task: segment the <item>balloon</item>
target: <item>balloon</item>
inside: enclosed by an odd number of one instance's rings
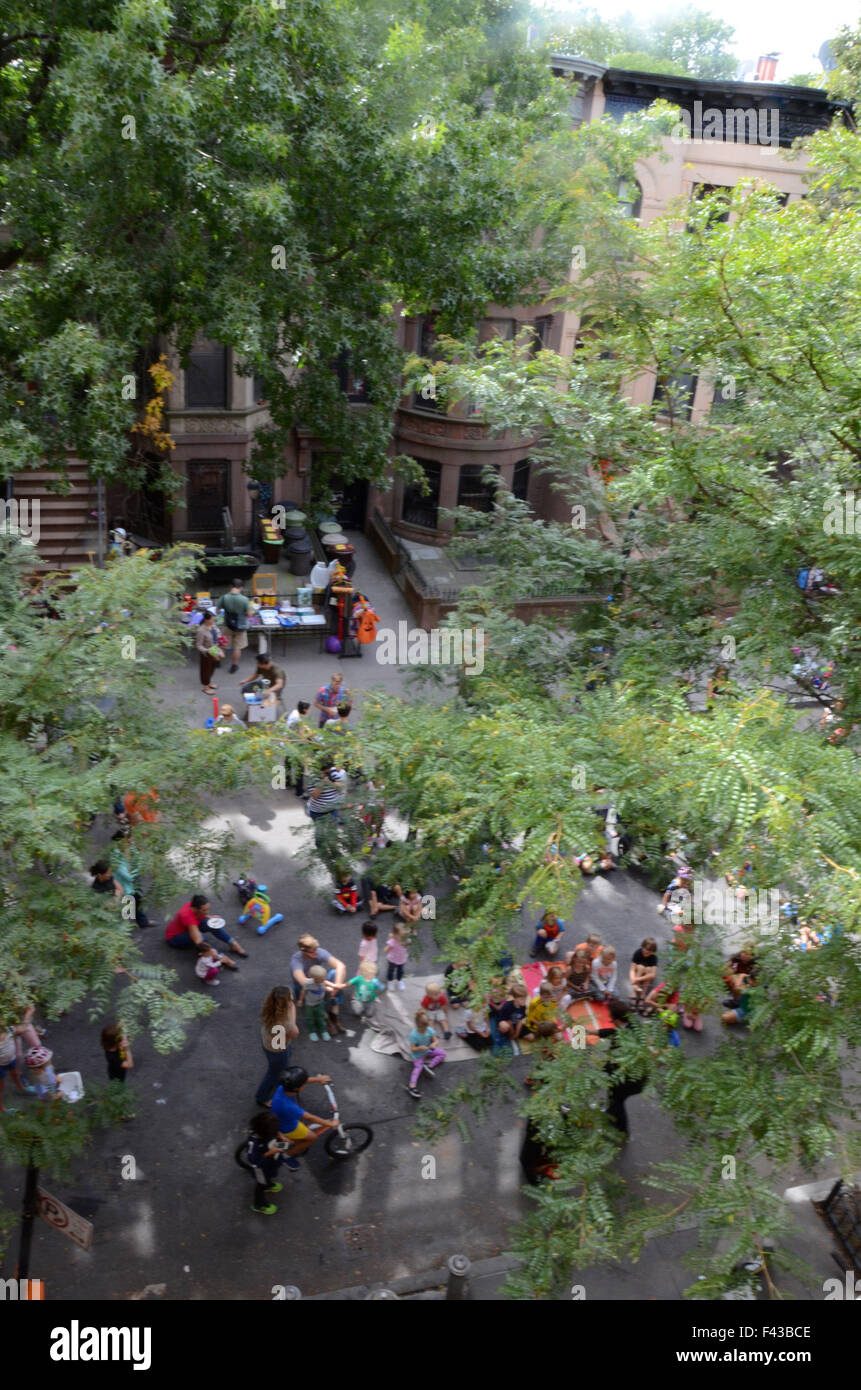
[[[332,654],[336,654],[340,652],[342,646],[341,642],[337,636],[331,635],[326,640],[326,651]]]

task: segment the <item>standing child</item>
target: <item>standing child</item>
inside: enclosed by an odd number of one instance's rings
[[[107,1062],[109,1080],[125,1082],[126,1078],[126,1072],[133,1067],[133,1058],[128,1042],[120,1025],[111,1025],[103,1029],[101,1035],[101,1042]]]
[[[25,1061],[28,1072],[28,1079],[39,1099],[54,1098],[59,1094],[59,1085],[55,1072],[50,1064],[53,1056],[51,1050],[43,1046],[38,1046],[30,1049],[25,1056]]]
[[[441,1024],[443,1029],[443,1037],[447,1042],[451,1037],[446,1009],[448,1002],[440,981],[434,980],[428,982],[425,995],[421,1002],[421,1008],[425,1011],[432,1022]]]
[[[300,1006],[305,1005],[305,1021],[309,1031],[310,1040],[315,1043],[321,1039],[329,1042],[330,1036],[327,1030],[326,1010],[325,1005],[327,971],[322,964],[311,965],[308,971],[308,981],[302,990],[298,1002]]]
[[[408,940],[407,927],[396,922],[386,945],[386,958],[388,963],[387,980],[390,984],[396,980],[399,988],[402,992],[405,988],[403,976],[404,968],[408,958]]]
[[[355,987],[355,993],[352,1003],[352,1008],[355,1015],[366,1021],[370,1021],[376,1000],[380,993],[386,988],[376,976],[376,967],[371,961],[364,961],[360,963],[358,974],[346,983]]]
[[[369,962],[373,964],[376,973],[379,955],[378,928],[375,922],[367,921],[361,927],[362,936],[358,950],[360,969],[363,962]]]
[[[275,1180],[280,1164],[286,1161],[286,1141],[279,1141],[279,1119],[271,1110],[264,1110],[252,1119],[246,1153],[254,1174],[255,1188],[252,1210],[258,1214],[273,1215],[278,1208],[267,1200],[268,1194],[282,1191],[282,1185]],[[298,1163],[294,1160],[292,1166],[298,1169]]]
[[[593,961],[591,974],[592,984],[598,1001],[606,1001],[615,995],[617,981],[618,969],[615,948],[609,945],[603,947],[599,957]]]
[[[445,1060],[446,1052],[435,1047],[436,1034],[425,1011],[421,1009],[415,1013],[415,1028],[407,1035],[413,1060],[409,1083],[407,1088],[410,1095],[417,1099],[421,1098],[417,1083],[423,1069],[430,1073]]]

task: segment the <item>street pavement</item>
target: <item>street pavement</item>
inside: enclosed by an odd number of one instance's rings
[[[212,804],[242,839],[254,842],[253,873],[269,885],[273,906],[286,920],[262,939],[238,929],[250,958],[221,982],[212,1016],[191,1026],[184,1050],[161,1058],[145,1039],[133,1039],[136,1119],[96,1139],[87,1158],[67,1183],[46,1177],[46,1187],[95,1224],[93,1247],[86,1253],[37,1221],[30,1276],[46,1280],[48,1299],[272,1299],[279,1286],[295,1285],[306,1298],[406,1281],[418,1288],[458,1252],[479,1263],[505,1252],[512,1225],[532,1207],[520,1192],[522,1123],[509,1107],[495,1107],[466,1143],[455,1130],[431,1148],[414,1137],[415,1101],[406,1093],[407,1064],[362,1048],[360,1031],[338,1042],[311,1044],[304,1030],[294,1046],[293,1062],[333,1076],[345,1121],[369,1121],[376,1135],[365,1155],[347,1163],[332,1162],[318,1144],[294,1177],[285,1171],[277,1216],[264,1217],[251,1213],[252,1181],[232,1160],[245,1129],[264,1062],[259,1042],[259,1006],[271,986],[288,981],[288,960],[300,932],[310,930],[354,971],[362,915],[345,919],[329,906],[324,875],[302,872],[312,829],[295,794],[264,789]],[[671,927],[655,913],[658,896],[632,875],[617,873],[586,884],[566,940],[571,946],[594,930],[617,947],[622,981],[632,952],[649,933],[667,942]],[[590,1298],[678,1298],[691,1278],[678,1259],[694,1242],[693,1231],[682,1231],[650,1246],[638,1266],[574,1272]],[[670,1121],[646,1095],[629,1102],[631,1141],[619,1158],[620,1170],[635,1191],[652,1164],[671,1155],[677,1141]],[[105,1076],[98,1027],[81,1008],[49,1026],[57,1069],[80,1069],[86,1082]],[[410,617],[404,600],[364,537],[357,537],[359,582],[388,627]],[[308,637],[288,645],[286,658],[287,700],[310,699],[335,667]],[[200,726],[211,705],[199,692],[196,661],[190,656],[163,690],[164,703]],[[361,693],[376,685],[402,692],[407,671],[379,665],[368,655],[341,664],[360,711]],[[193,975],[193,958],[168,953],[161,930],[140,935],[145,958],[173,965],[188,988],[205,988]],[[407,974],[426,975],[439,965],[428,922],[412,952]],[[498,1298],[505,1271],[493,1263],[474,1284],[474,1297]],[[695,1054],[711,1047],[721,1025],[712,1016],[703,1034],[684,1035],[684,1049]],[[525,904],[519,956],[525,962],[541,904]],[[462,1079],[463,1066],[451,1067],[426,1084],[427,1100]],[[22,1174],[1,1171],[0,1190],[7,1205],[19,1205]],[[239,703],[238,680],[250,670],[250,658],[236,678],[218,673],[219,697]],[[829,1274],[828,1243],[814,1229],[807,1242],[825,1277]],[[239,908],[232,888],[212,905],[233,927]],[[311,1088],[304,1096],[310,1110],[325,1114],[323,1090]],[[443,913],[446,885],[420,885],[437,896]],[[157,907],[159,921],[181,904],[179,899]],[[3,1261],[5,1275],[13,1272],[15,1241]],[[435,1158],[435,1178],[424,1177],[427,1156]]]

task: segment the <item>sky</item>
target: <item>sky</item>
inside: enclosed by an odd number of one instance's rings
[[[776,78],[783,81],[792,74],[809,72],[820,73],[822,69],[815,56],[823,42],[832,37],[845,25],[855,27],[861,18],[861,0],[786,0],[718,0],[717,4],[704,0],[693,0],[694,7],[721,19],[736,30],[734,50],[740,60],[759,56],[771,52],[780,52]],[[603,18],[629,12],[639,19],[646,19],[674,8],[670,0],[584,0],[584,7],[595,9]],[[564,0],[554,0],[551,8],[562,8]],[[570,7],[575,14],[580,5],[573,2]]]

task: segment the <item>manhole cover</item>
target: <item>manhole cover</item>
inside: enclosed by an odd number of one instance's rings
[[[345,1229],[342,1234],[347,1249],[352,1253],[368,1254],[375,1252],[377,1245],[377,1228],[373,1225],[363,1225]]]

